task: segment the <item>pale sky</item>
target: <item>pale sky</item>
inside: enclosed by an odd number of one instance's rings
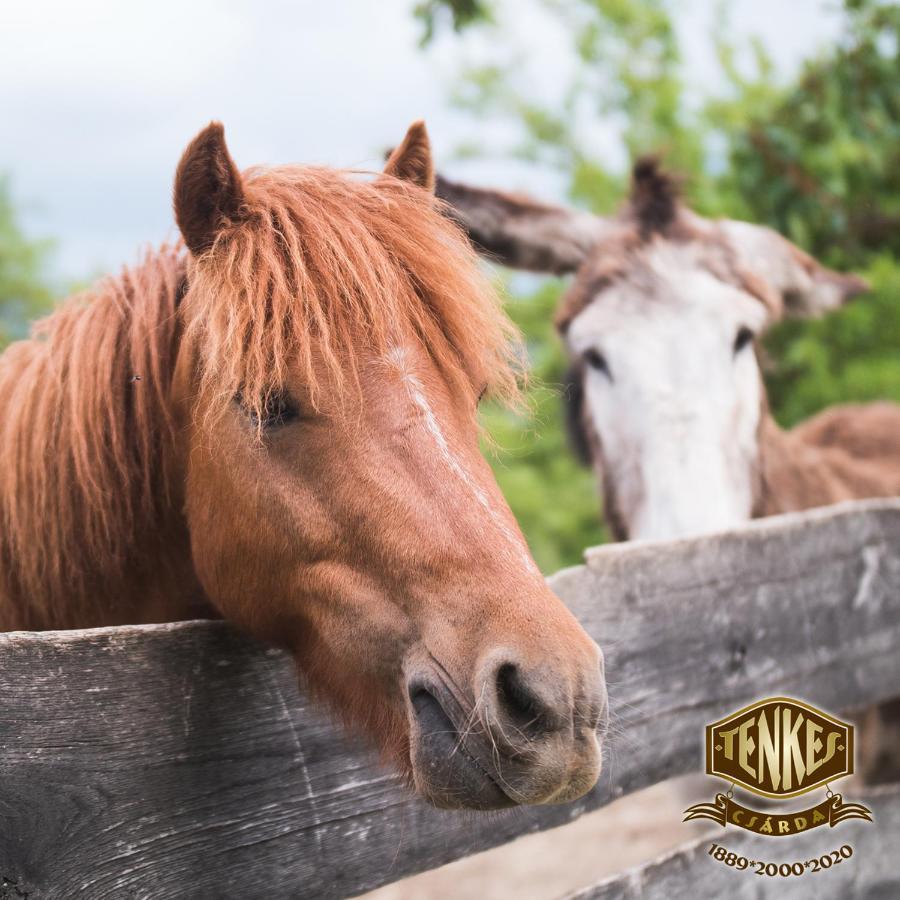
[[[79,279],[133,260],[140,246],[175,236],[170,202],[173,171],[186,142],[212,118],[222,119],[231,151],[240,166],[262,163],[312,162],[344,167],[379,167],[382,149],[399,141],[412,119],[426,118],[440,168],[481,183],[553,193],[559,188],[554,176],[497,160],[453,162],[452,149],[473,136],[511,137],[468,118],[448,103],[454,75],[465,58],[485,59],[494,49],[477,33],[461,41],[445,35],[425,54],[417,47],[418,25],[410,14],[416,0],[338,0],[331,2],[261,0],[130,0],[1,0],[0,15],[0,172],[9,173],[30,234],[57,238],[56,275]],[[836,38],[839,19],[822,0],[736,0],[734,22],[739,35],[761,34],[782,72],[790,74],[805,55]],[[564,83],[562,35],[552,27],[538,0],[505,0],[503,21],[513,22],[514,40],[538,61],[534,91],[549,98]],[[693,84],[716,76],[707,36],[716,0],[684,0],[679,30]],[[596,123],[598,150],[605,140],[604,123]]]

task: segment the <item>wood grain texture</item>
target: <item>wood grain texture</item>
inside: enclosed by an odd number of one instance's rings
[[[900,502],[868,502],[758,522],[734,534],[671,543],[613,546],[587,551],[585,565],[557,573],[550,582],[605,650],[613,716],[604,773],[596,790],[575,804],[486,815],[438,812],[416,799],[364,749],[308,705],[289,657],[237,634],[224,623],[202,622],[83,631],[0,634],[0,898],[280,898],[348,896],[579,816],[624,793],[700,767],[703,725],[760,696],[786,693],[839,712],[900,693]]]
[[[681,897],[727,897],[731,900],[760,900],[766,898],[805,900],[812,897],[831,898],[867,898],[871,900],[891,900],[900,896],[900,869],[897,864],[897,849],[900,845],[900,786],[853,795],[852,801],[865,803],[873,812],[874,823],[846,822],[833,829],[821,828],[786,840],[767,838],[734,828],[717,831],[669,854],[658,860],[569,895],[568,900],[668,900]],[[785,877],[760,875],[749,869],[741,871],[714,860],[707,854],[713,842],[749,859],[775,863],[805,862],[848,844],[854,850],[851,858],[826,870]]]

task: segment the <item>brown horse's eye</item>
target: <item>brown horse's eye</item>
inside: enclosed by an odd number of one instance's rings
[[[745,326],[739,329],[735,338],[733,352],[736,355],[753,341],[755,336],[751,329],[750,329]]]
[[[261,415],[257,409],[248,406],[241,393],[236,394],[235,400],[244,412],[253,428],[267,430],[278,428],[298,420],[302,417],[298,406],[286,391],[276,391],[268,395]]]

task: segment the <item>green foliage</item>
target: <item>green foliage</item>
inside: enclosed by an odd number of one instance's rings
[[[820,321],[785,322],[767,338],[766,379],[773,413],[782,424],[791,425],[828,405],[885,398],[900,402],[900,111],[900,7],[884,0],[844,0],[844,33],[835,46],[807,61],[794,83],[780,83],[765,47],[756,39],[739,46],[730,36],[727,2],[720,5],[712,41],[722,76],[701,89],[688,89],[673,19],[680,6],[673,0],[535,0],[566,30],[574,72],[559,102],[548,107],[534,100],[529,55],[509,46],[497,6],[485,0],[479,15],[454,25],[492,29],[491,59],[464,71],[454,97],[457,104],[481,119],[504,119],[517,127],[519,137],[510,154],[566,174],[571,202],[605,214],[615,209],[627,192],[627,160],[648,152],[663,152],[667,165],[685,174],[687,201],[700,212],[768,223],[831,266],[856,269],[871,279],[872,292]],[[531,296],[517,296],[509,308],[527,335],[534,373],[530,396],[536,415],[525,423],[491,410],[486,423],[504,450],[494,464],[501,484],[544,571],[579,560],[582,548],[598,540],[591,477],[566,453],[556,386],[564,363],[550,323],[560,284],[554,281]],[[622,152],[618,161],[592,147],[590,126],[598,121],[616,130]],[[428,6],[455,6],[454,0],[433,0]]]
[[[9,341],[26,335],[28,321],[49,309],[52,302],[52,294],[42,273],[51,247],[51,242],[30,240],[23,233],[13,204],[8,180],[0,178],[0,348]]]
[[[532,551],[542,571],[551,572],[580,559],[584,546],[601,542],[606,535],[600,519],[599,499],[592,472],[575,464],[560,426],[560,390],[566,363],[561,346],[554,333],[553,316],[562,286],[560,282],[551,280],[527,298],[511,298],[508,307],[511,316],[527,337],[531,384],[526,411],[518,414],[486,402],[483,407],[482,418],[490,438],[485,449],[493,464],[498,481],[528,539]]]
[[[900,256],[900,26],[900,7],[866,0],[847,0],[847,30],[841,46],[808,63],[796,85],[769,109],[758,111],[732,138],[730,178],[735,191],[744,196],[751,217],[772,225],[794,241],[833,265],[854,266],[865,262],[869,254],[890,251]]]
[[[773,97],[768,107],[754,109],[731,139],[731,167],[722,180],[726,190],[740,196],[748,218],[768,223],[831,266],[860,270],[869,277],[873,290],[837,313],[815,322],[786,322],[773,331],[766,344],[774,364],[766,379],[773,411],[782,424],[791,425],[833,403],[888,399],[900,402],[900,194],[900,95],[897,91],[897,76],[900,71],[900,7],[871,0],[846,0],[846,32],[839,46],[807,63],[795,85]]]
[[[502,116],[519,123],[522,137],[512,152],[520,158],[554,166],[570,175],[571,198],[601,212],[610,211],[619,203],[627,183],[624,172],[610,169],[594,156],[578,129],[585,119],[607,121],[618,127],[624,149],[631,156],[666,148],[672,164],[687,171],[696,170],[701,151],[701,141],[684,100],[680,54],[665,0],[545,0],[544,5],[569,32],[578,70],[557,107],[551,109],[535,102],[522,82],[527,82],[528,54],[513,52],[509,61],[474,65],[467,70],[454,98],[460,106],[483,118]],[[502,27],[493,28],[499,44],[503,42]]]
[[[769,399],[776,416],[782,425],[790,426],[832,404],[842,402],[863,402],[884,399],[900,402],[900,266],[890,254],[884,254],[874,259],[865,271],[873,290],[837,312],[815,321],[787,321],[772,331],[766,342],[768,357],[774,362],[766,376]]]
[[[421,22],[422,28],[421,44],[426,47],[434,38],[442,14],[448,13],[453,29],[458,32],[477,21],[490,21],[490,16],[488,4],[482,0],[423,0],[414,7],[413,15]]]

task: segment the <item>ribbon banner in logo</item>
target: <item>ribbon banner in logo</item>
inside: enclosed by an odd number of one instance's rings
[[[814,807],[786,814],[770,814],[750,809],[739,804],[724,794],[718,793],[713,803],[702,803],[689,807],[685,812],[684,821],[702,818],[711,819],[724,827],[729,823],[756,833],[769,836],[783,836],[797,834],[825,824],[832,827],[848,819],[861,819],[872,822],[870,810],[859,803],[843,803],[841,794],[834,794]]]

